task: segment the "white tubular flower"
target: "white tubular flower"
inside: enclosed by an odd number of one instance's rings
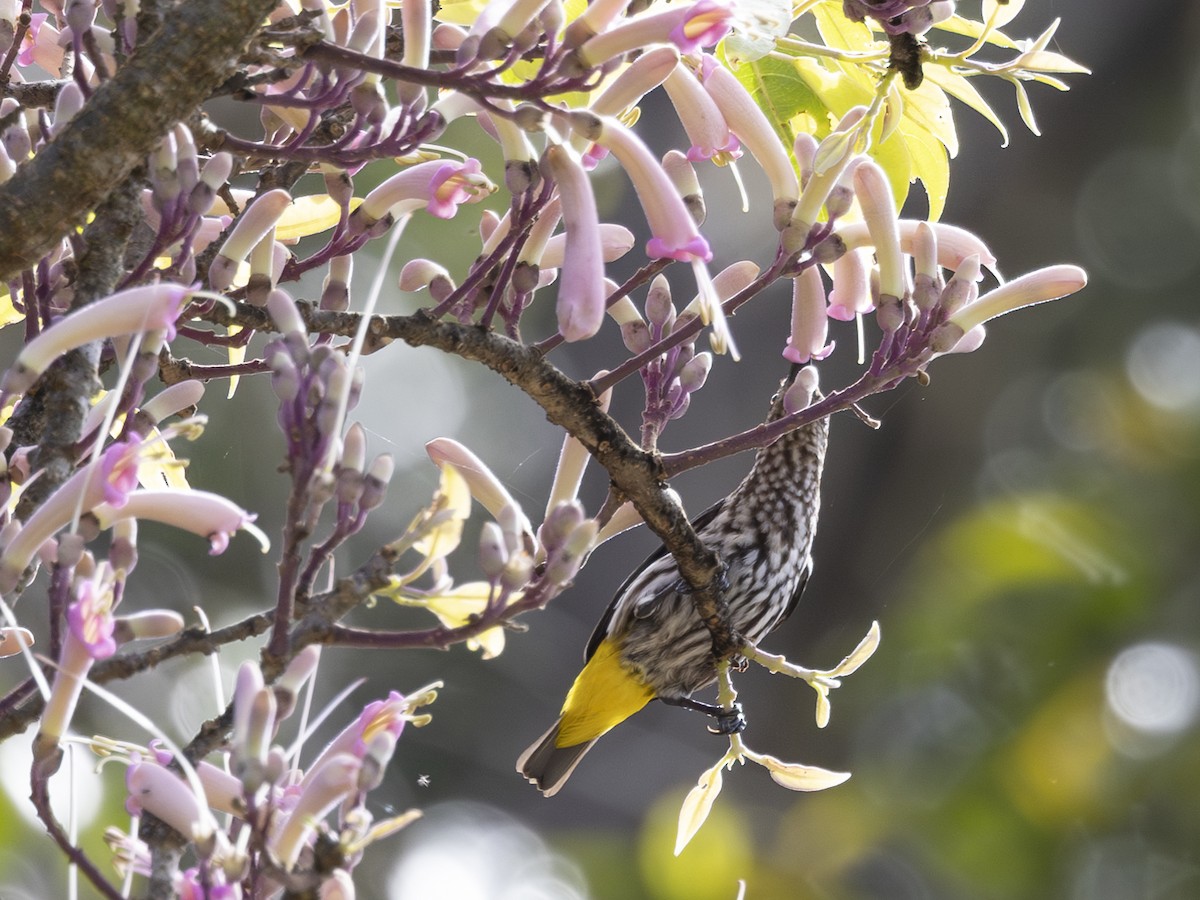
[[[244,261],[250,252],[274,227],[292,201],[291,195],[283,189],[273,189],[256,198],[239,218],[210,266],[208,278],[210,285],[217,291],[225,290],[232,283],[239,264]]]
[[[885,173],[874,161],[867,159],[858,164],[853,174],[854,188],[863,212],[863,216],[876,252],[880,275],[880,295],[903,299],[907,292],[905,270],[899,235],[898,222],[893,195]]]
[[[7,394],[24,393],[53,361],[66,352],[93,341],[144,332],[163,332],[168,340],[174,338],[176,321],[191,294],[190,290],[182,285],[161,283],[126,289],[88,305],[61,318],[26,345],[0,383],[0,390]]]
[[[937,264],[943,268],[956,270],[968,256],[977,255],[982,265],[993,272],[996,272],[996,257],[979,237],[963,228],[939,222],[923,223],[919,220],[899,219],[897,223],[902,252],[910,255],[914,253],[916,233],[919,225],[924,224],[933,230],[937,240]],[[870,246],[872,239],[865,223],[859,222],[838,227],[835,233],[843,239],[848,250]]]
[[[1038,270],[1006,283],[976,300],[961,307],[932,335],[931,344],[936,353],[955,349],[967,334],[986,322],[1015,310],[1061,298],[1076,292],[1088,284],[1086,272],[1077,265],[1055,265]]]
[[[449,438],[438,438],[428,442],[425,447],[432,461],[439,466],[452,468],[466,483],[472,497],[479,501],[498,521],[508,508],[519,513],[517,527],[526,537],[527,549],[531,550],[535,545],[532,525],[508,491],[482,460],[462,444]]]
[[[192,379],[174,384],[164,389],[141,406],[141,411],[157,424],[169,416],[186,409],[198,406],[204,394],[205,386],[201,381]]]
[[[266,535],[253,524],[255,516],[247,512],[223,496],[204,491],[171,489],[165,488],[151,491],[142,490],[129,493],[120,508],[108,503],[101,504],[92,510],[102,530],[108,528],[117,521],[129,518],[155,520],[206,537],[210,540],[210,554],[218,555],[226,549],[232,535],[239,530],[246,531],[257,539],[263,552],[267,553],[270,545]]]
[[[783,229],[790,221],[800,193],[799,184],[794,168],[769,121],[758,105],[734,75],[709,56],[705,56],[702,61],[700,75],[704,88],[714,100],[730,130],[754,157],[767,176],[771,186],[774,200],[773,219],[776,229]]]
[[[362,766],[362,759],[349,754],[337,754],[327,759],[305,777],[297,803],[270,842],[271,849],[289,870],[294,866],[316,825],[336,806],[357,789],[358,776]]]

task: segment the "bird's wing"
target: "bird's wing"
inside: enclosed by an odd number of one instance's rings
[[[812,562],[811,557],[805,562],[804,568],[799,581],[791,596],[785,609],[778,621],[773,627],[777,627],[790,617],[797,607],[812,572]]]
[[[610,632],[614,618],[621,619],[629,615],[644,618],[651,616],[667,595],[687,589],[686,583],[679,578],[665,547],[660,545],[628,577],[618,589],[591,635],[585,650],[585,661],[590,659],[601,642]],[[676,572],[676,577],[663,580],[660,588],[651,593],[634,598],[629,595],[631,586],[641,578],[647,569],[664,559],[668,556],[666,570]],[[725,501],[721,500],[700,513],[691,523],[694,530],[700,531],[713,521]]]

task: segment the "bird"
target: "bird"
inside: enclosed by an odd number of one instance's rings
[[[710,632],[695,611],[687,585],[665,547],[658,548],[624,581],[597,625],[585,650],[585,665],[568,692],[559,719],[517,759],[517,771],[548,797],[556,794],[598,738],[655,699],[716,717],[715,733],[734,733],[746,725],[739,706],[731,711],[692,699],[691,694],[715,682],[717,673]],[[691,524],[703,542],[718,554],[724,564],[729,623],[745,642],[755,645],[794,611],[812,570],[812,547],[820,505],[820,484],[828,440],[828,416],[792,430],[758,451],[749,473],[731,493],[695,518]],[[784,396],[800,367],[795,365],[772,400],[768,423],[784,415]]]

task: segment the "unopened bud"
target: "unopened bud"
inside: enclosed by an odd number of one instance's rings
[[[681,389],[688,394],[700,389],[706,380],[712,365],[712,355],[707,352],[702,352],[686,363],[679,372],[679,381]]]
[[[645,304],[646,318],[661,331],[664,336],[670,333],[676,315],[674,306],[671,300],[671,295],[669,283],[664,275],[660,274],[655,276],[649,288]]]
[[[521,590],[528,584],[533,572],[534,563],[532,557],[527,552],[520,550],[511,556],[500,574],[499,579],[501,586],[511,591]]]
[[[182,630],[185,624],[183,617],[174,611],[166,610],[150,610],[114,618],[114,637],[118,643],[123,643],[136,639],[153,639],[170,637]]]
[[[814,366],[809,365],[802,368],[797,374],[793,382],[784,393],[783,404],[785,413],[791,414],[807,408],[811,403],[819,385],[819,378],[817,370]]]
[[[508,561],[509,556],[502,530],[496,522],[484,522],[481,530],[479,544],[479,561],[480,567],[486,577],[490,580],[496,580],[503,571]]]
[[[359,501],[360,510],[369,510],[378,507],[384,500],[390,480],[394,471],[394,462],[390,454],[381,454],[373,460],[366,476],[363,492]]]

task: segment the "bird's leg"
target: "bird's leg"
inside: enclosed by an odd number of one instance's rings
[[[714,704],[705,703],[688,697],[660,697],[663,703],[702,713],[715,719],[715,724],[709,726],[709,731],[714,734],[727,735],[740,733],[746,728],[747,723],[740,703],[734,703],[730,710]]]

